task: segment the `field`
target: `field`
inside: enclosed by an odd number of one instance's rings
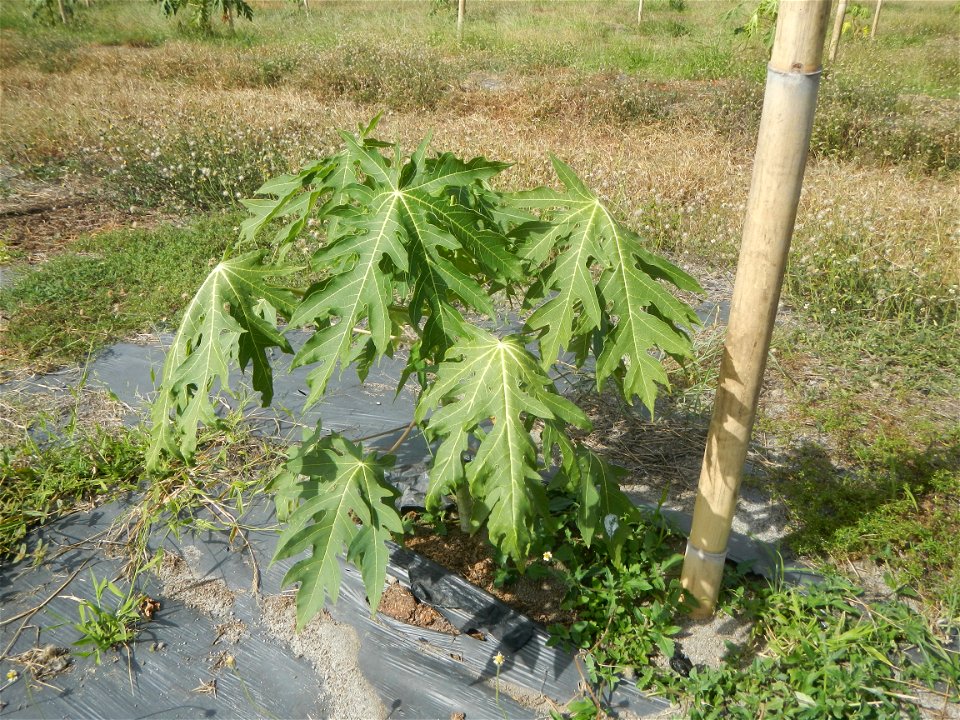
[[[562,157],[648,244],[696,277],[716,302],[730,297],[765,79],[766,30],[739,33],[753,8],[730,2],[648,0],[639,26],[634,2],[469,1],[463,41],[455,39],[455,3],[310,1],[308,14],[292,2],[254,2],[254,19],[200,33],[146,3],[95,0],[89,9],[79,5],[69,27],[34,20],[25,2],[7,1],[0,9],[0,120],[0,376],[8,381],[84,362],[91,353],[119,339],[147,339],[175,327],[183,306],[234,237],[244,213],[239,204],[268,178],[330,153],[341,143],[336,130],[354,128],[383,112],[377,135],[411,150],[430,131],[434,149],[513,163],[497,180],[500,191],[556,184],[548,156]],[[787,547],[828,574],[845,576],[877,602],[906,602],[933,636],[947,639],[960,625],[960,88],[960,16],[956,2],[885,1],[876,39],[867,38],[873,3],[852,14],[836,61],[825,66],[804,188],[743,494],[770,511]],[[76,408],[38,407],[0,394],[1,553],[17,554],[29,522],[10,522],[26,502],[43,521],[67,505],[137,485],[142,436],[93,429],[109,408],[68,426],[76,450],[40,447],[29,432],[42,419],[59,423]],[[691,507],[722,347],[722,325],[700,331],[692,363],[667,363],[672,386],[651,423],[607,394],[586,399],[596,425],[584,442],[628,470],[626,489],[672,507]],[[783,635],[756,638],[757,647],[788,654],[805,635],[785,601],[732,588],[726,611],[754,613]],[[115,489],[81,473],[70,453],[116,458]],[[958,688],[954,674],[944,696],[925,696],[925,715],[947,717]],[[662,691],[699,708],[687,690],[666,681]],[[745,684],[724,674],[711,689]]]

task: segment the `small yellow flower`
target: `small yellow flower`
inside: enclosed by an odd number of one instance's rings
[[[504,655],[500,652],[498,652],[493,659],[494,664],[498,667],[502,666],[505,661]]]
[[[551,551],[547,551],[543,553],[542,558],[544,562],[551,562],[553,558],[553,555]]]
[[[10,682],[16,681],[19,676],[16,670],[10,669],[6,674],[6,679]]]

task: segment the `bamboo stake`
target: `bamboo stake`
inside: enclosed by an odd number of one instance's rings
[[[874,40],[876,36],[876,32],[882,4],[883,0],[877,0],[876,4],[875,11],[872,23],[870,35],[871,40]]]
[[[459,0],[458,5],[457,28],[457,39],[458,43],[461,43],[463,39],[463,27],[464,21],[466,0]]]
[[[847,5],[847,0],[839,0],[835,19],[829,52],[829,61],[833,63],[836,57],[842,32],[843,23],[845,16]]]
[[[694,616],[711,616],[719,593],[729,536],[761,386],[800,195],[816,103],[830,0],[782,0],[767,80],[752,179],[718,387],[702,465],[692,525],[682,572],[682,585],[700,605]]]

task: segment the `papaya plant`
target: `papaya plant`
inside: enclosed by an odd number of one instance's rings
[[[403,350],[407,359],[399,385],[413,384],[417,397],[413,419],[433,448],[427,503],[433,510],[454,496],[463,525],[472,532],[484,527],[502,555],[522,566],[542,535],[555,529],[546,490],[565,493],[576,506],[577,527],[587,545],[601,538],[614,557],[633,507],[619,489],[616,472],[573,438],[570,428],[589,429],[587,415],[559,391],[554,379],[560,360],[592,373],[598,388],[612,381],[629,403],[637,398],[652,411],[658,388],[668,381],[654,350],[682,360],[692,354],[689,332],[698,316],[670,290],[702,291],[692,276],[652,252],[562,160],[551,158],[563,189],[497,192],[490,182],[509,165],[480,157],[465,161],[449,153],[430,153],[428,137],[408,156],[396,145],[373,138],[377,118],[354,134],[342,131],[343,150],[267,182],[245,205],[249,211],[236,244],[208,276],[187,308],[167,356],[152,413],[151,467],[168,455],[189,460],[196,448],[198,425],[217,422],[211,393],[228,387],[230,367],[251,368],[252,384],[266,407],[272,401],[273,379],[269,350],[293,354],[292,367],[308,366],[308,405],[322,400],[330,377],[353,367],[363,381],[374,362]],[[371,608],[378,606],[387,563],[387,539],[402,531],[394,488],[383,479],[392,459],[318,427],[289,451],[285,467],[272,484],[283,529],[275,559],[311,552],[291,567],[284,583],[298,582],[297,615],[300,626],[338,595],[341,552],[361,570]],[[505,333],[503,306],[517,298],[526,321],[520,332]],[[316,273],[316,281],[305,289],[284,286],[284,277],[306,270]],[[310,337],[295,353],[285,333],[290,328],[309,329]],[[312,237],[320,237],[301,267],[291,260]]]
[[[32,10],[32,17],[45,23],[54,24],[58,22],[67,25],[74,14],[79,3],[78,0],[30,0],[29,4]],[[86,5],[89,7],[89,0]]]
[[[220,13],[223,21],[227,23],[233,30],[235,14],[251,21],[253,17],[253,10],[246,0],[153,0],[154,3],[159,3],[164,14],[169,17],[175,16],[182,10],[189,10],[189,23],[193,29],[211,33],[213,25],[213,17],[216,12]]]

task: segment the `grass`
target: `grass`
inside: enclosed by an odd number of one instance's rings
[[[227,415],[220,424],[201,433],[196,463],[190,467],[172,461],[151,474],[145,470],[144,457],[150,438],[142,426],[126,427],[120,423],[124,408],[110,398],[81,384],[65,398],[47,392],[3,393],[4,419],[0,460],[0,556],[16,562],[29,556],[39,564],[49,549],[43,542],[31,543],[27,535],[30,530],[67,514],[139,493],[139,498],[116,531],[139,563],[145,559],[147,537],[154,530],[177,533],[184,527],[243,534],[239,520],[250,497],[265,485],[282,459],[277,449],[242,425],[237,414]]]
[[[30,528],[44,524],[66,512],[90,503],[96,504],[138,487],[143,469],[143,453],[146,447],[143,435],[135,433],[117,433],[83,427],[75,423],[60,431],[53,416],[31,418],[33,432],[12,440],[0,453],[0,476],[4,477],[0,489],[0,556],[25,557],[28,553],[27,533]],[[41,442],[36,439],[37,431],[42,435],[58,437],[58,442]]]
[[[6,368],[27,362],[35,367],[54,366],[80,361],[92,350],[136,332],[150,332],[173,325],[185,297],[189,297],[219,258],[237,219],[227,216],[202,219],[184,228],[169,226],[152,229],[129,229],[107,232],[78,241],[71,250],[18,278],[14,286],[0,291],[0,309],[9,319],[3,335]]]
[[[865,601],[860,591],[842,579],[835,578],[816,588],[759,586],[733,599],[732,606],[754,620],[751,640],[719,669],[694,669],[681,685],[691,699],[688,711],[691,718],[729,717],[734,718],[776,717],[793,718],[844,717],[872,718],[925,717],[919,706],[925,705],[927,714],[940,712],[957,699],[960,668],[956,654],[945,647],[947,640],[898,599]],[[930,694],[922,703],[917,695],[925,692]]]
[[[139,626],[142,619],[140,605],[144,598],[142,594],[135,592],[132,584],[124,594],[115,583],[106,578],[98,580],[91,570],[91,581],[94,591],[94,600],[81,600],[78,606],[79,621],[72,625],[82,636],[73,644],[77,646],[93,646],[90,650],[79,651],[78,655],[85,656],[94,655],[97,666],[101,664],[101,654],[124,646],[128,647],[140,632]],[[107,592],[115,599],[113,608],[104,596]]]
[[[433,127],[436,145],[462,156],[504,157],[516,163],[503,180],[509,188],[551,182],[546,152],[561,155],[658,249],[723,287],[735,266],[762,92],[764,43],[733,34],[749,10],[731,3],[687,2],[685,10],[648,0],[643,25],[635,26],[636,3],[477,2],[469,4],[464,44],[455,43],[453,15],[430,12],[430,3],[377,3],[362,13],[356,3],[325,2],[307,18],[291,4],[257,4],[255,21],[204,39],[136,3],[96,2],[70,30],[35,25],[15,1],[0,6],[0,62],[4,97],[1,160],[41,183],[67,176],[98,178],[106,201],[126,209],[153,208],[185,217],[188,224],[90,235],[0,292],[6,367],[39,369],[77,361],[103,343],[171,323],[233,231],[237,218],[218,214],[269,176],[331,151],[334,127],[350,127],[385,109],[382,134],[409,145]],[[902,599],[944,624],[960,625],[957,423],[960,279],[960,133],[956,120],[960,77],[955,4],[886,1],[876,42],[845,36],[838,60],[825,73],[778,328],[753,450],[764,472],[747,479],[781,501],[789,516],[791,544],[813,562],[894,597],[865,599],[841,582],[807,594],[732,578],[725,611],[754,622],[753,641],[723,670],[696,670],[683,682],[661,674],[664,691],[689,698],[691,715],[883,716],[923,673],[899,649],[937,647],[936,627],[905,608]],[[6,552],[19,553],[25,530],[81,502],[104,499],[136,485],[138,438],[90,432],[41,446],[15,436],[3,456]],[[578,646],[596,644],[612,597],[662,634],[637,633],[638,647],[597,646],[598,670],[668,648],[674,598],[662,589],[657,613],[597,574],[580,583],[583,614]],[[722,347],[715,333],[699,338],[697,362],[672,371],[677,393],[669,408],[672,426],[703,428]],[[206,502],[238,504],[246,483],[186,492],[175,474],[154,485],[134,528],[144,528],[159,512],[193,523]],[[205,458],[208,467],[229,467],[244,435],[224,434]],[[937,666],[943,678],[956,678],[955,655]],[[21,250],[3,244],[0,261],[19,262]],[[631,577],[649,582],[649,556]],[[255,473],[253,450],[238,465]],[[865,648],[889,649],[886,663]]]

